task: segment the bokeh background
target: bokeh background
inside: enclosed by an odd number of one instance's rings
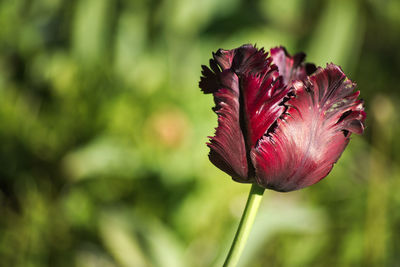
[[[329,176],[314,186],[292,193],[266,192],[251,236],[241,261],[240,266],[400,266],[400,133],[398,108],[400,99],[400,1],[396,0],[299,0],[219,0],[4,0],[0,4],[0,266],[158,266],[163,267],[220,266],[229,248],[247,197],[249,186],[236,183],[209,162],[205,143],[217,124],[212,97],[202,95],[198,87],[201,68],[218,48],[232,49],[246,43],[256,44],[260,47],[286,46],[290,53],[306,51],[307,60],[323,67],[328,61],[341,65],[347,75],[356,82],[366,103],[367,127],[364,136],[353,136],[349,146]]]

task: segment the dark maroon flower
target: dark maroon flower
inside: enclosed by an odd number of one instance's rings
[[[313,64],[303,63],[306,54],[300,53],[291,57],[283,47],[270,49],[270,56],[262,49],[258,49],[251,45],[245,45],[233,50],[218,50],[210,61],[210,68],[202,66],[202,76],[199,85],[205,94],[213,94],[216,105],[213,109],[218,116],[218,126],[214,135],[207,144],[210,148],[209,158],[213,164],[231,176],[236,181],[246,183],[256,183],[262,187],[280,191],[293,191],[314,184],[327,175],[349,142],[351,133],[361,134],[364,129],[365,114],[362,100],[357,100],[359,92],[353,92],[355,84],[350,81],[338,66],[329,63],[326,68],[316,68]]]

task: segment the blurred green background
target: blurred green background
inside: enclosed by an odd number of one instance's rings
[[[0,266],[158,266],[163,267],[220,266],[232,241],[250,186],[234,182],[209,162],[205,143],[217,124],[212,97],[202,95],[198,87],[201,64],[207,64],[212,52],[220,48],[231,49],[246,43],[256,44],[260,47],[287,46],[289,53],[306,52],[308,61],[324,66],[328,61],[341,65],[348,76],[357,83],[366,102],[367,128],[363,136],[353,136],[349,146],[329,176],[319,183],[306,189],[286,194],[267,191],[240,266],[400,266],[400,139],[399,116],[395,109],[400,102],[400,0],[333,0],[327,1],[305,0],[250,0],[69,0],[6,0],[0,2]]]

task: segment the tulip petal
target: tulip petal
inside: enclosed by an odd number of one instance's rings
[[[234,54],[235,50],[226,50],[220,49],[215,53],[213,53],[213,58],[209,62],[210,68],[202,64],[202,75],[200,79],[199,86],[205,94],[213,93],[217,92],[219,88],[221,88],[220,76],[222,71],[226,70],[231,68]]]
[[[254,168],[251,163],[250,152],[259,140],[283,113],[285,108],[281,103],[289,90],[284,87],[275,65],[271,65],[271,60],[263,49],[258,49],[251,45],[244,45],[234,50],[218,50],[210,61],[210,68],[202,65],[202,76],[199,85],[204,93],[213,93],[216,106],[214,110],[218,116],[218,124],[215,135],[208,144],[210,151],[209,157],[212,163],[229,174],[236,180],[240,182],[252,182],[254,178]]]
[[[307,76],[312,74],[316,69],[315,64],[306,63],[302,63],[305,58],[305,53],[300,53],[293,55],[295,56],[291,56],[284,47],[271,48],[270,52],[273,64],[277,65],[280,74],[283,78],[283,82],[288,85],[291,81],[298,80],[304,80]]]
[[[232,63],[235,53],[235,49],[231,50],[226,50],[220,49],[215,53],[213,53],[213,55],[214,59],[221,69],[222,70],[230,69],[232,65]]]
[[[244,45],[236,49],[228,50],[219,49],[216,53],[213,53],[213,58],[209,61],[210,68],[202,64],[202,76],[198,85],[205,94],[214,93],[221,87],[220,78],[221,71],[232,69],[236,74],[255,73],[263,70],[265,66],[270,64],[270,60],[266,61],[267,53],[262,49],[259,50],[251,45]]]
[[[363,123],[365,116],[362,102],[357,99],[359,92],[353,93],[355,86],[345,75],[338,66],[330,64],[324,69],[319,68],[315,74],[303,81],[293,81],[293,95],[285,104],[288,108],[285,113],[277,122],[277,127],[270,134],[263,137],[256,148],[252,150],[251,155],[252,161],[255,168],[257,183],[264,187],[280,191],[293,191],[314,184],[323,178],[328,174],[348,143],[351,133],[362,133],[364,128]]]
[[[239,121],[239,79],[236,74],[229,70],[224,70],[219,76],[221,89],[214,93],[214,98],[216,105],[214,110],[218,116],[218,126],[216,129],[215,136],[210,138],[210,142],[207,144],[210,148],[209,158],[212,163],[219,168],[230,175],[236,180],[243,182],[247,182],[248,172],[247,159],[246,150],[242,133],[240,128]]]
[[[275,65],[271,65],[271,58],[268,58],[268,53],[265,52],[263,48],[259,49],[251,45],[244,45],[235,50],[234,56],[231,67],[238,76],[240,81],[240,119],[240,123],[245,142],[247,153],[249,154],[251,149],[255,147],[258,141],[283,113],[285,107],[281,104],[289,89],[285,87]]]
[[[250,149],[255,147],[257,143],[267,131],[283,113],[286,107],[280,104],[289,91],[289,89],[283,85],[276,68],[269,68],[263,73],[265,74],[255,75],[249,74],[242,78],[241,83],[241,90],[243,101],[242,100],[243,123],[242,127],[245,139]]]
[[[234,72],[241,76],[248,74],[256,74],[260,72],[264,72],[265,70],[269,68],[271,62],[271,58],[267,58],[268,54],[262,49],[264,48],[258,49],[254,46],[247,44],[235,49],[234,57],[232,61],[232,65],[231,67]]]

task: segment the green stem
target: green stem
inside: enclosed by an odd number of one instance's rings
[[[232,267],[236,266],[238,262],[247,240],[255,219],[265,189],[260,187],[256,184],[253,184],[249,193],[248,199],[237,231],[229,252],[223,266],[226,267]]]

